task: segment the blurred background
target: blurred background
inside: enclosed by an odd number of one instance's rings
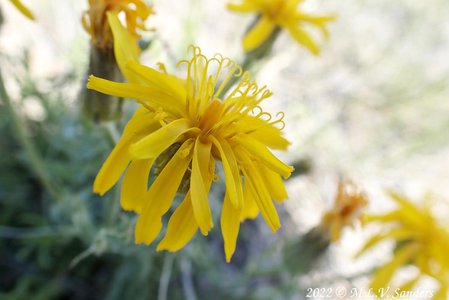
[[[397,207],[385,191],[392,190],[404,195],[417,205],[429,202],[432,215],[443,228],[448,228],[449,198],[449,9],[447,0],[410,1],[404,0],[307,0],[303,6],[305,10],[319,14],[335,14],[338,18],[329,24],[330,38],[326,41],[311,29],[323,51],[317,58],[294,42],[288,34],[282,32],[268,57],[258,62],[255,77],[260,85],[266,85],[275,93],[264,106],[271,111],[286,113],[284,133],[292,143],[287,153],[278,153],[283,160],[295,165],[298,171],[286,183],[290,198],[278,206],[283,226],[274,236],[260,218],[242,224],[235,255],[231,263],[226,265],[219,226],[207,237],[197,236],[179,253],[156,252],[155,245],[144,247],[133,243],[134,214],[121,211],[116,189],[102,197],[92,194],[92,184],[98,170],[112,148],[115,137],[110,135],[108,124],[98,125],[81,115],[80,95],[85,86],[88,74],[90,38],[79,22],[88,1],[23,0],[37,18],[35,22],[26,19],[7,1],[1,1],[0,68],[3,85],[0,108],[0,299],[325,299],[323,295],[308,294],[310,288],[369,288],[373,272],[394,255],[394,241],[386,241],[357,259],[355,255],[381,225],[363,226],[363,216],[357,215],[336,241],[321,237],[319,229],[324,214],[333,208],[339,182],[348,177],[364,192],[369,204],[360,208],[366,214],[383,214]],[[187,0],[154,0],[155,15],[148,19],[147,26],[156,30],[142,35],[146,46],[141,62],[153,67],[160,61],[174,74],[176,62],[186,56],[188,45],[199,45],[206,55],[221,54],[241,61],[244,55],[240,40],[255,16],[232,13],[226,9],[226,1]],[[411,264],[394,273],[394,280],[400,282],[420,271]],[[429,276],[424,276],[415,287],[436,291],[442,284]],[[136,107],[128,101],[118,127],[122,128]],[[218,219],[220,196],[211,205]],[[218,184],[211,193],[220,195],[224,188]]]

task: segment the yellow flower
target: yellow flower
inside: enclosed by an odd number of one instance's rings
[[[10,0],[15,7],[25,16],[30,19],[33,20],[35,19],[34,16],[29,9],[25,6],[18,0]]]
[[[358,256],[364,253],[383,240],[394,239],[396,243],[396,248],[392,260],[379,268],[375,273],[371,282],[371,286],[375,292],[382,288],[386,288],[397,270],[406,265],[414,265],[421,271],[417,276],[400,287],[401,291],[411,290],[423,275],[427,275],[436,279],[440,284],[440,289],[433,299],[437,299],[446,300],[448,295],[449,279],[449,234],[448,230],[439,223],[434,217],[427,206],[423,207],[418,207],[413,204],[406,198],[395,193],[390,193],[391,197],[398,205],[397,209],[384,215],[376,216],[370,216],[367,221],[370,222],[377,222],[391,226],[388,230],[372,237],[359,252]]]
[[[329,233],[331,241],[335,242],[340,239],[342,231],[344,227],[353,225],[356,221],[361,219],[361,210],[368,204],[368,200],[364,193],[360,189],[359,187],[349,180],[343,180],[339,182],[337,193],[335,200],[334,207],[323,216],[322,225],[326,228]]]
[[[286,29],[297,42],[305,46],[314,54],[319,54],[319,48],[307,32],[303,29],[302,24],[307,23],[316,26],[321,30],[326,37],[328,37],[328,32],[325,26],[327,22],[335,19],[335,16],[316,16],[305,13],[297,8],[303,0],[241,0],[240,4],[228,3],[228,8],[233,11],[245,13],[254,12],[258,15],[257,23],[248,31],[243,40],[243,49],[248,52],[256,49],[264,43],[276,29],[281,28]]]
[[[91,76],[87,87],[107,94],[134,99],[141,105],[127,125],[119,142],[105,162],[95,180],[94,191],[102,195],[114,185],[124,172],[121,199],[122,207],[140,214],[135,229],[135,243],[151,244],[162,229],[161,217],[170,209],[174,197],[182,183],[187,180],[189,184],[189,189],[182,202],[171,216],[165,236],[158,246],[158,250],[177,251],[190,241],[198,228],[206,236],[213,226],[208,194],[215,176],[215,163],[218,159],[223,165],[226,188],[221,215],[221,228],[225,245],[226,258],[229,262],[235,249],[240,222],[247,218],[255,218],[260,211],[273,232],[281,225],[272,199],[280,201],[287,197],[281,176],[285,178],[289,177],[293,169],[274,156],[269,149],[286,149],[289,144],[278,127],[283,125],[283,113],[275,120],[258,105],[272,94],[264,87],[260,88],[238,65],[229,59],[217,55],[209,59],[201,53],[200,48],[192,47],[193,57],[189,60],[180,61],[178,66],[185,66],[186,75],[184,79],[156,71],[137,62],[138,50],[115,15],[108,14],[114,37],[114,49],[119,65],[129,83],[118,83]],[[148,189],[147,185],[150,171],[159,157],[166,157],[168,151],[170,159]],[[221,95],[227,84],[233,76],[241,78],[235,88],[228,93]]]
[[[129,31],[135,40],[141,38],[137,31],[138,29],[147,30],[144,23],[147,18],[153,13],[152,7],[147,5],[143,0],[89,0],[89,7],[82,17],[82,24],[91,37],[94,44],[99,48],[112,47],[112,34],[108,22],[106,14],[109,12],[113,12],[117,14],[123,12],[126,21],[125,23],[128,31]]]

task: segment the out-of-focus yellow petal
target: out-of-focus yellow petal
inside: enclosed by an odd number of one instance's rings
[[[355,256],[356,257],[358,257],[365,253],[370,249],[374,247],[380,242],[381,242],[390,238],[394,238],[396,241],[400,241],[409,239],[413,234],[414,233],[409,230],[404,229],[400,228],[402,229],[394,229],[386,233],[379,234],[372,237],[365,243],[363,248],[359,250]]]
[[[432,299],[435,300],[447,300],[449,296],[449,292],[448,290],[449,288],[446,286],[440,286],[440,288],[437,292],[433,297]]]
[[[211,153],[211,143],[203,143],[198,137],[195,143],[192,164],[192,171],[190,183],[191,193],[191,200],[194,214],[197,222],[203,235],[207,235],[210,230],[213,226],[212,216],[208,201],[208,188],[207,191],[205,182],[208,182],[209,165]]]
[[[303,45],[310,50],[313,54],[317,55],[321,52],[319,48],[310,36],[301,28],[296,24],[294,23],[290,23],[286,26],[288,30],[294,39],[299,43]]]
[[[297,13],[295,17],[300,21],[303,22],[307,22],[316,26],[321,31],[325,38],[329,38],[329,32],[326,27],[326,23],[332,21],[336,20],[336,16],[332,15],[321,16],[317,16],[301,13]]]
[[[255,191],[252,190],[252,186],[249,184],[248,180],[245,180],[244,189],[244,202],[243,209],[241,215],[241,221],[243,221],[246,219],[255,219],[259,213],[259,209],[255,200],[257,196],[255,192]]]
[[[94,184],[94,192],[102,195],[108,191],[118,180],[132,159],[129,150],[131,144],[160,127],[158,122],[151,118],[145,118],[137,125],[133,127],[133,131],[123,136],[114,148],[104,163],[96,177]],[[129,123],[133,123],[133,119],[140,117],[136,114]]]
[[[173,252],[177,251],[185,246],[192,238],[196,232],[198,228],[194,215],[191,200],[191,196],[190,191],[186,196],[183,201],[170,218],[168,224],[167,231],[165,236],[157,246],[157,251],[163,250],[167,250]]]
[[[414,287],[421,277],[420,275],[417,276],[413,278],[414,279],[409,280],[403,284],[399,287],[400,291],[412,291]]]
[[[293,167],[286,165],[270,152],[265,145],[253,138],[249,136],[245,136],[243,137],[236,137],[239,144],[243,146],[246,150],[257,158],[272,170],[276,172],[285,178],[288,178],[293,170]]]
[[[383,266],[375,272],[374,276],[371,283],[372,288],[375,293],[379,293],[380,289],[386,290],[390,281],[396,270],[407,263],[410,259],[412,257],[419,251],[419,247],[415,244],[411,243],[406,245],[399,249],[392,260],[387,264]]]
[[[156,238],[162,227],[161,217],[168,211],[181,182],[185,172],[191,161],[192,154],[193,140],[189,139],[182,145],[160,173],[150,188],[145,198],[145,206],[141,214],[138,219],[135,230],[135,242],[149,244]]]
[[[280,221],[275,207],[267,189],[260,174],[259,174],[250,157],[245,153],[243,149],[237,149],[239,158],[243,163],[245,167],[244,170],[243,169],[246,182],[245,184],[251,185],[251,190],[254,191],[255,198],[257,205],[270,228],[274,232],[281,227]]]
[[[235,208],[241,208],[243,205],[243,194],[242,181],[238,165],[235,156],[231,147],[227,141],[223,139],[219,141],[219,140],[211,136],[214,146],[216,147],[220,154],[223,166],[225,177],[226,191],[229,197],[231,202]]]
[[[329,229],[331,241],[335,242],[339,240],[340,240],[343,228],[344,228],[344,225],[341,219],[335,219],[334,221],[330,223],[330,231]]]
[[[395,211],[382,215],[365,215],[365,221],[366,223],[379,222],[386,223],[393,222],[397,221],[401,219],[401,215],[400,212],[396,211]]]
[[[152,158],[145,160],[135,160],[131,162],[127,169],[123,179],[121,190],[121,197],[120,199],[122,208],[125,210],[130,210],[139,213],[141,212],[144,202],[145,196],[148,190],[148,183],[149,175],[153,162]]]
[[[190,130],[188,121],[185,119],[179,119],[172,122],[149,135],[136,142],[131,146],[129,150],[132,156],[137,159],[146,159],[155,158],[171,145],[183,134],[187,131]]]
[[[282,179],[279,174],[271,170],[265,166],[259,163],[257,167],[260,173],[269,192],[271,197],[275,200],[280,202],[288,198],[287,192],[285,188],[284,183]]]
[[[137,44],[136,39],[132,36],[130,32],[124,28],[119,19],[117,13],[111,12],[107,12],[107,16],[109,24],[113,34],[114,40],[114,52],[116,59],[117,63],[119,67],[126,79],[130,82],[139,82],[139,77],[135,75],[126,68],[126,66],[129,61],[133,61],[138,62],[140,55],[140,50]]]
[[[224,243],[224,248],[225,252],[226,260],[229,264],[236,247],[237,238],[239,230],[241,215],[241,210],[234,207],[226,193],[224,199],[221,216],[221,227]]]
[[[258,7],[256,3],[252,2],[242,2],[244,3],[236,4],[232,3],[228,3],[227,6],[228,9],[233,11],[240,12],[244,13],[253,11],[257,9]]]
[[[249,31],[245,36],[243,40],[243,47],[246,52],[249,52],[257,48],[265,42],[274,30],[276,26],[268,17],[262,16],[253,27]]]
[[[427,253],[423,253],[423,252],[417,255],[414,260],[416,265],[420,270],[423,274],[426,274],[431,276],[431,274],[428,257],[427,258]]]
[[[322,15],[319,16],[301,13],[300,12],[296,14],[295,13],[295,17],[300,20],[303,21],[309,22],[315,25],[320,26],[327,22],[333,21],[336,20],[336,16],[332,15],[326,15],[322,16]]]
[[[420,209],[411,203],[407,198],[392,191],[390,191],[389,194],[392,199],[399,205],[400,209],[397,210],[397,213],[401,216],[396,220],[411,226],[417,226],[422,229],[424,227],[432,226],[433,221],[429,220],[429,216],[427,211],[423,209]]]
[[[35,20],[35,18],[34,16],[28,8],[21,3],[21,1],[17,0],[10,0],[15,7],[25,16],[31,20]]]

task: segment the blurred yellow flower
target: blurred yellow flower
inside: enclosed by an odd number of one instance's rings
[[[398,288],[402,291],[411,290],[423,275],[427,275],[432,277],[438,281],[440,285],[440,290],[434,295],[433,299],[448,300],[449,274],[449,231],[438,222],[432,214],[428,206],[422,207],[418,207],[411,203],[410,200],[398,194],[391,192],[391,197],[398,205],[397,209],[384,215],[367,217],[367,222],[377,222],[391,227],[383,232],[372,237],[359,252],[358,256],[362,254],[384,240],[391,239],[395,239],[396,247],[392,260],[379,268],[375,272],[371,282],[374,293],[388,286],[396,271],[402,267],[408,265],[415,265],[420,271],[419,275]]]
[[[359,187],[351,181],[347,180],[341,180],[338,185],[338,189],[333,208],[324,215],[322,221],[322,225],[329,233],[331,241],[335,242],[340,239],[342,231],[346,226],[352,226],[356,221],[360,221],[362,214],[361,210],[368,204],[368,199]]]
[[[130,32],[134,39],[138,39],[141,37],[136,30],[148,30],[145,26],[145,21],[153,12],[152,7],[147,5],[143,0],[89,0],[89,7],[87,11],[85,11],[82,17],[82,23],[84,28],[91,37],[94,44],[99,48],[112,47],[112,34],[108,22],[106,14],[108,12],[113,12],[118,14],[123,12],[127,30]]]
[[[264,43],[277,28],[281,28],[286,29],[297,42],[305,46],[314,54],[319,54],[319,48],[308,33],[304,30],[302,25],[307,23],[316,26],[321,30],[326,38],[329,34],[326,28],[326,23],[335,19],[335,17],[330,15],[320,16],[315,16],[298,10],[298,6],[305,0],[241,0],[240,4],[228,3],[228,9],[238,12],[245,13],[253,12],[259,15],[256,23],[246,34],[243,41],[243,47],[245,51],[249,52],[256,49]]]
[[[15,7],[25,16],[30,19],[33,20],[35,19],[34,16],[28,8],[21,3],[21,1],[17,0],[10,0]]]
[[[276,158],[268,148],[285,150],[289,143],[282,135],[283,119],[282,112],[275,120],[258,105],[272,94],[265,86],[260,88],[234,61],[217,55],[210,59],[203,55],[199,48],[191,47],[193,57],[189,60],[182,60],[177,65],[185,67],[186,79],[162,73],[138,63],[138,50],[129,33],[124,29],[115,15],[108,14],[114,37],[114,50],[120,67],[129,83],[118,83],[91,76],[87,87],[107,94],[134,99],[141,105],[127,125],[121,139],[105,162],[95,180],[94,191],[102,195],[114,185],[125,171],[122,185],[121,204],[124,209],[134,211],[140,215],[136,224],[135,235],[136,243],[152,244],[162,227],[161,217],[168,211],[181,184],[187,180],[190,187],[182,202],[171,216],[165,236],[158,246],[158,250],[177,251],[190,241],[198,228],[206,236],[213,226],[212,215],[208,200],[209,191],[215,176],[215,161],[221,160],[224,171],[226,188],[221,215],[221,226],[225,247],[226,258],[229,262],[235,250],[240,222],[247,218],[255,218],[260,212],[274,232],[281,226],[272,198],[279,201],[288,197],[281,177],[288,178],[293,169]],[[148,189],[149,173],[158,157],[168,155],[170,159]],[[221,94],[232,77],[241,78],[235,88],[225,95]]]

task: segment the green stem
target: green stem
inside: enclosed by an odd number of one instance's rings
[[[46,171],[42,158],[29,138],[25,126],[25,122],[21,120],[19,116],[16,112],[14,108],[10,98],[6,90],[1,72],[0,73],[0,96],[4,103],[8,111],[11,118],[14,132],[16,137],[28,156],[32,171],[33,171],[40,182],[47,192],[56,200],[60,200],[60,194],[57,190],[53,185],[50,177]]]
[[[156,298],[159,300],[165,300],[167,299],[168,291],[169,284],[172,270],[174,258],[174,254],[172,253],[166,253],[163,264],[159,285],[158,297]]]
[[[180,268],[182,277],[181,278],[182,286],[184,291],[184,295],[186,300],[197,300],[197,298],[192,278],[192,270],[191,263],[189,259],[185,257],[183,257],[180,262]]]

